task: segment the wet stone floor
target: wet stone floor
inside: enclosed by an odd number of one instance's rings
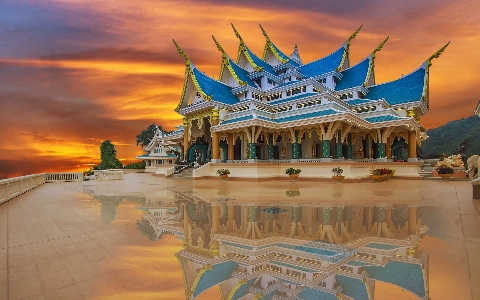
[[[166,179],[144,174],[126,174],[122,181],[86,181],[82,183],[48,183],[0,205],[0,299],[305,299],[480,299],[480,219],[473,205],[471,185],[467,182],[390,180],[385,182],[343,183],[288,181],[249,182],[239,181]]]

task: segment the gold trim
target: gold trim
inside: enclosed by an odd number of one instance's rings
[[[175,253],[174,255],[177,259],[179,262],[181,266],[182,273],[185,285],[185,291],[186,299],[189,299],[189,296],[190,292],[188,288],[188,284],[186,275],[185,270],[185,268],[182,260],[179,254],[180,253]]]
[[[252,299],[253,300],[257,300],[265,298],[264,297],[264,295],[262,294],[256,294]]]
[[[368,72],[367,71],[367,75],[363,84],[363,86],[367,86],[369,80],[375,64],[374,61],[376,57],[376,53],[380,51],[388,40],[389,38],[389,36],[387,36],[371,54],[371,55]],[[374,85],[375,83],[375,78],[373,83]]]
[[[285,64],[286,63],[290,60],[289,59],[285,59],[280,56],[276,50],[273,44],[268,36],[266,32],[261,25],[262,24],[259,24],[260,28],[261,28],[262,32],[266,39],[266,44],[264,48],[264,52],[262,58],[265,61],[266,56],[268,48],[271,50],[274,55],[280,62]]]
[[[244,279],[241,279],[233,288],[230,293],[228,297],[227,296],[227,300],[231,300],[233,297],[235,293],[242,285],[247,283],[248,282]]]
[[[349,58],[349,49],[351,41],[352,40],[354,39],[363,26],[363,24],[347,39],[343,57],[342,58],[340,65],[335,69],[338,71],[340,71],[342,66],[347,58]]]
[[[242,52],[245,56],[247,60],[255,70],[260,72],[261,71],[263,70],[263,67],[260,67],[257,65],[255,63],[252,59],[249,54],[246,50],[247,48],[242,38],[232,23],[231,25],[237,38],[238,38],[240,42],[237,59],[236,63],[238,64],[240,60],[240,56]]]
[[[209,264],[208,264],[203,267],[202,268],[197,275],[192,285],[192,287],[189,292],[189,297],[187,297],[187,299],[191,299],[198,283],[201,278],[206,271],[211,270],[212,270],[212,266]]]
[[[428,99],[429,89],[429,74],[430,68],[432,64],[432,60],[439,57],[444,51],[448,46],[450,43],[450,41],[432,55],[426,60],[426,74],[425,78],[424,89],[422,95],[422,100],[427,100],[426,107],[427,105],[427,109],[429,109],[429,103]]]
[[[219,77],[219,80],[222,80],[225,68],[226,67],[234,79],[238,82],[240,86],[244,86],[247,85],[247,81],[242,81],[235,72],[230,64],[228,56],[224,50],[218,42],[214,37],[212,34],[212,37],[219,51],[222,52],[222,62],[221,69]]]

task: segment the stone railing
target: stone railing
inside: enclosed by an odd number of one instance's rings
[[[34,175],[30,175],[1,180],[0,181],[0,204],[9,200],[32,189],[45,183],[45,174],[36,174]]]
[[[81,172],[67,172],[65,173],[46,173],[45,176],[45,182],[62,182],[69,181],[74,182],[79,181],[83,181],[83,173]]]
[[[120,171],[102,170],[96,170],[95,172],[94,170],[95,177],[97,181],[117,180],[122,180],[124,179],[124,175],[123,171],[119,170]]]
[[[172,166],[172,167],[166,170],[165,175],[166,177],[170,177],[171,176],[176,172],[175,167],[176,166]]]

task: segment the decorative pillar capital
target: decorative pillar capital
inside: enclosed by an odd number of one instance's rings
[[[212,120],[218,120],[219,118],[219,109],[216,107],[212,109],[212,111],[211,116]]]

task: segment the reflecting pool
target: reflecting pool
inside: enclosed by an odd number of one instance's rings
[[[47,299],[352,299],[475,299],[480,296],[476,282],[480,269],[480,221],[472,203],[471,191],[467,182],[450,182],[393,180],[379,183],[320,183],[296,181],[261,182],[169,179],[153,177],[146,174],[127,174],[124,181],[47,184],[0,206],[0,228],[8,228],[8,244],[0,244],[2,257],[8,258],[8,273],[0,290],[8,288],[9,299],[23,299],[37,295]]]

